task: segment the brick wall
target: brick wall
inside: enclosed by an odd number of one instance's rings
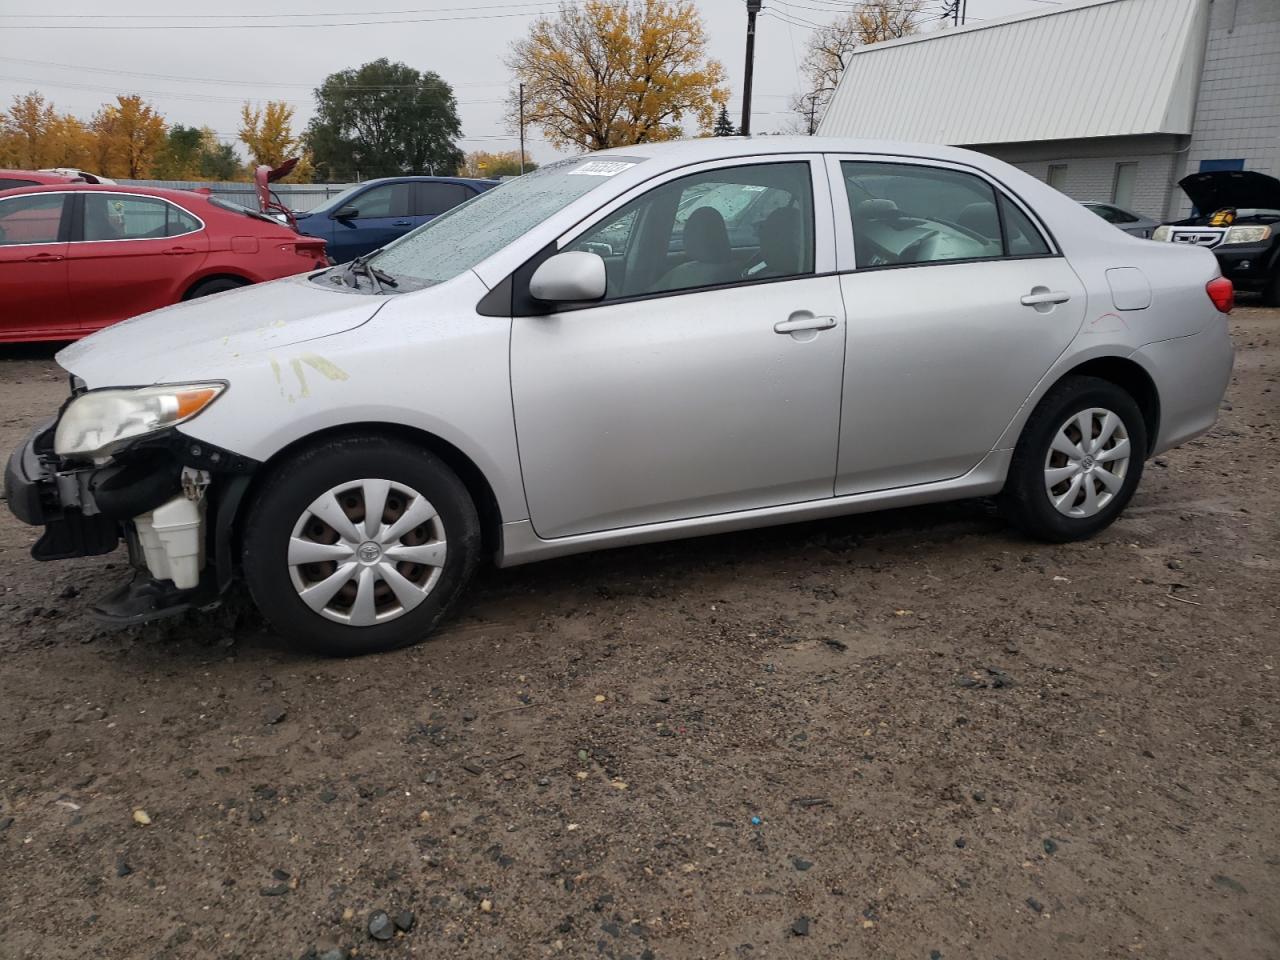
[[[1133,162],[1138,164],[1132,198],[1126,206],[1137,213],[1161,220],[1167,207],[1173,182],[1178,138],[1170,136],[1131,137],[982,146],[976,149],[1010,163],[1043,181],[1048,181],[1049,167],[1058,163],[1066,166],[1062,191],[1076,200],[1113,201],[1117,163]]]
[[[1244,159],[1244,168],[1280,177],[1280,0],[1213,0],[1206,57],[1190,146],[1178,168],[1180,174],[1198,171],[1201,160]],[[1179,217],[1189,215],[1190,204],[1179,190],[1172,199],[1172,212]]]

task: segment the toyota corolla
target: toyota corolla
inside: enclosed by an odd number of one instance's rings
[[[130,623],[211,604],[239,578],[277,631],[315,652],[349,655],[398,647],[425,639],[456,604],[482,558],[508,565],[601,548],[957,498],[997,495],[1009,519],[1029,535],[1056,542],[1086,538],[1112,523],[1134,494],[1148,458],[1204,432],[1214,423],[1234,356],[1226,324],[1233,293],[1209,250],[1135,240],[1021,171],[982,154],[941,147],[846,140],[761,138],[643,145],[555,162],[482,194],[374,253],[347,264],[172,307],[116,325],[58,353],[71,385],[67,402],[12,455],[5,475],[10,509],[44,531],[32,552],[41,561],[99,554],[127,545],[134,577],[96,604],[100,617]]]

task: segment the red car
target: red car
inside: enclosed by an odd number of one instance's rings
[[[84,177],[75,177],[50,171],[39,171],[0,169],[0,192],[23,187],[84,182]]]
[[[54,186],[30,187],[0,192],[0,341],[74,340],[117,321],[195,297],[328,266],[324,241],[302,235],[262,214],[207,194],[186,191],[72,183]]]

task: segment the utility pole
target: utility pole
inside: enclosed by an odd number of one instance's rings
[[[815,92],[809,96],[808,127],[808,136],[814,136],[816,132],[816,101],[819,93]]]
[[[525,173],[525,141],[524,132],[525,128],[524,117],[524,95],[525,83],[519,83],[519,146],[520,154],[519,167],[521,176]]]
[[[756,17],[762,7],[762,0],[746,0],[748,18],[747,27],[742,120],[739,131],[741,136],[750,136],[750,131],[752,88]]]

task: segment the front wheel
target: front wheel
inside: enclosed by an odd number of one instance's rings
[[[348,656],[385,651],[423,641],[452,608],[477,567],[482,544],[477,512],[464,486],[448,466],[428,451],[390,438],[348,437],[325,441],[294,457],[275,470],[258,493],[247,518],[243,540],[243,569],[252,597],[273,627],[293,643],[323,655]]]
[[[1088,538],[1112,523],[1132,497],[1141,476],[1147,447],[1146,425],[1139,407],[1129,393],[1109,381],[1087,376],[1071,376],[1059,383],[1040,401],[1025,426],[1014,453],[1001,504],[1007,516],[1028,535],[1051,542],[1066,542]]]

